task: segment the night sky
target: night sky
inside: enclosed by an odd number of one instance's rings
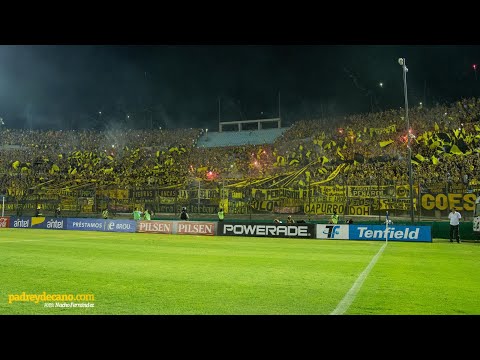
[[[472,64],[480,64],[480,46],[454,45],[416,46],[394,45],[199,45],[157,45],[153,46],[133,45],[56,45],[0,45],[0,115],[8,127],[41,129],[104,128],[114,124],[136,128],[180,128],[185,127],[208,128],[212,131],[218,131],[219,103],[220,98],[222,121],[240,120],[277,117],[279,92],[283,124],[289,125],[298,120],[337,116],[404,107],[402,69],[397,60],[405,56],[408,69],[407,78],[410,107],[423,103],[427,106],[452,102],[466,97],[479,96],[480,89]]]

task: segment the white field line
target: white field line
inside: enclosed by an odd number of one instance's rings
[[[345,313],[354,300],[364,282],[371,270],[374,266],[387,245],[386,241],[374,257],[372,259],[368,265],[362,273],[361,273],[347,293],[330,315],[341,315]]]
[[[5,240],[0,240],[0,244],[5,243],[10,243],[21,242],[38,241],[47,241],[49,240],[39,239],[27,239],[25,240],[9,240],[3,241]]]

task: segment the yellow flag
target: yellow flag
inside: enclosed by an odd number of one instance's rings
[[[441,145],[440,141],[437,140],[435,141],[428,147],[432,150],[436,148]]]
[[[458,148],[458,146],[454,144],[454,146],[453,144],[450,150],[450,153],[459,155],[464,153]]]
[[[389,145],[390,144],[394,142],[394,140],[390,140],[392,139],[385,141],[383,141],[379,142],[380,147],[382,147],[382,148]]]
[[[336,154],[343,160],[345,159],[344,156],[340,151],[340,147],[337,147],[337,149]]]
[[[421,161],[421,162],[425,161],[425,158],[420,154],[416,154],[415,157],[417,159]]]

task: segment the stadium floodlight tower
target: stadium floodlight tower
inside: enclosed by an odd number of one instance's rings
[[[414,223],[413,193],[413,181],[412,162],[411,135],[410,131],[410,127],[408,113],[408,107],[407,84],[407,75],[408,69],[406,66],[406,58],[399,58],[398,61],[399,65],[402,66],[403,72],[404,95],[405,107],[405,117],[407,125],[407,137],[408,159],[409,186],[410,202],[410,212],[411,222]]]

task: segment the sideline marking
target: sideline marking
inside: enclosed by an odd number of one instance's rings
[[[0,240],[0,244],[3,243],[19,242],[32,241],[46,241],[42,239],[28,239],[26,240],[16,240],[4,241]]]

